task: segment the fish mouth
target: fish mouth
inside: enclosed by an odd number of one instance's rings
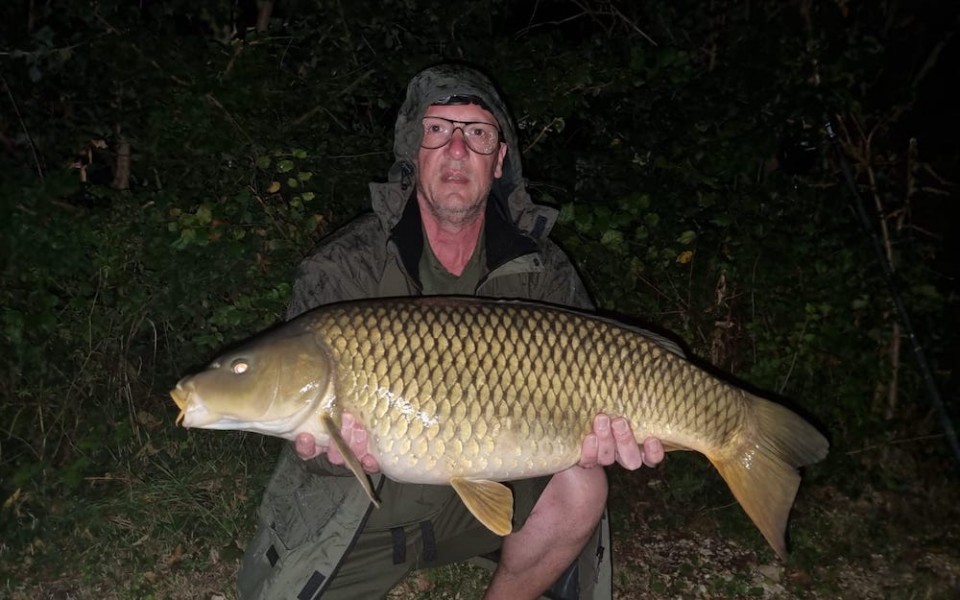
[[[223,429],[246,429],[242,426],[251,421],[241,416],[230,415],[210,410],[202,398],[198,394],[193,381],[188,377],[168,393],[180,410],[175,421],[176,425],[186,428]]]
[[[178,383],[177,387],[170,391],[170,395],[180,410],[175,422],[176,425],[181,425],[186,415],[189,404],[189,400],[190,394],[183,389],[180,383]]]

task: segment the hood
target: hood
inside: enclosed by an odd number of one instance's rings
[[[508,150],[504,163],[502,177],[495,181],[491,191],[491,201],[499,202],[503,210],[520,230],[526,233],[535,232],[535,237],[546,236],[556,219],[556,210],[534,205],[526,191],[523,179],[518,139],[516,129],[504,102],[492,81],[478,70],[461,64],[446,63],[427,68],[415,75],[408,86],[405,99],[399,111],[395,127],[394,155],[395,161],[390,169],[387,184],[371,184],[373,207],[389,230],[399,220],[406,202],[411,195],[416,177],[417,157],[422,137],[421,119],[429,106],[451,96],[474,96],[482,99],[499,123]]]

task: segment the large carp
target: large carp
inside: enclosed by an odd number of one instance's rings
[[[219,357],[205,371],[183,378],[170,393],[180,410],[177,421],[186,427],[241,430],[293,439],[301,432],[311,433],[321,444],[334,443],[375,503],[370,481],[338,431],[342,411],[350,412],[368,429],[370,450],[386,476],[406,483],[451,484],[477,519],[500,536],[511,532],[512,494],[500,481],[552,474],[578,463],[583,439],[591,430],[595,414],[627,417],[638,440],[655,435],[669,449],[690,449],[703,453],[719,471],[742,506],[780,558],[786,556],[785,529],[800,480],[797,468],[823,459],[829,443],[814,427],[790,410],[718,379],[636,330],[613,321],[557,307],[523,302],[434,297],[351,302],[315,309]]]

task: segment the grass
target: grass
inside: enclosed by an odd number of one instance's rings
[[[246,539],[252,532],[258,498],[279,444],[264,438],[234,434],[204,438],[170,428],[152,433],[138,453],[86,478],[73,492],[56,498],[37,498],[30,492],[9,497],[2,510],[4,541],[0,548],[0,597],[13,599],[42,598],[111,599],[233,597],[232,580]]]
[[[779,563],[706,461],[691,453],[673,453],[663,466],[634,473],[613,470],[610,506],[614,533],[616,598],[892,598],[896,599],[951,598],[960,595],[960,489],[954,465],[912,456],[901,448],[880,456],[835,452],[827,462],[811,470],[797,500],[791,524],[792,555],[788,564]],[[172,428],[173,410],[142,419],[135,448],[107,454],[111,460],[95,462],[72,488],[32,485],[27,478],[3,500],[0,551],[0,597],[12,599],[234,599],[233,581],[245,542],[252,534],[257,504],[279,447],[277,440],[226,432],[186,432]],[[468,599],[480,597],[490,572],[464,563],[411,574],[390,593],[390,599]]]

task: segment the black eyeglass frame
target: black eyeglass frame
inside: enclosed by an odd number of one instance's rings
[[[456,130],[460,129],[463,135],[466,145],[473,151],[482,155],[490,155],[496,152],[503,140],[503,133],[501,128],[497,124],[480,121],[463,122],[436,116],[425,116],[420,120],[424,130],[421,140],[421,147],[427,149],[436,149],[441,148],[449,144]],[[472,125],[485,125],[494,127],[497,135],[497,139],[492,145],[490,150],[486,152],[474,147],[475,136],[467,133],[468,127]],[[425,145],[427,119],[436,119],[450,124],[451,128],[449,135],[441,144],[434,146],[429,146]]]

